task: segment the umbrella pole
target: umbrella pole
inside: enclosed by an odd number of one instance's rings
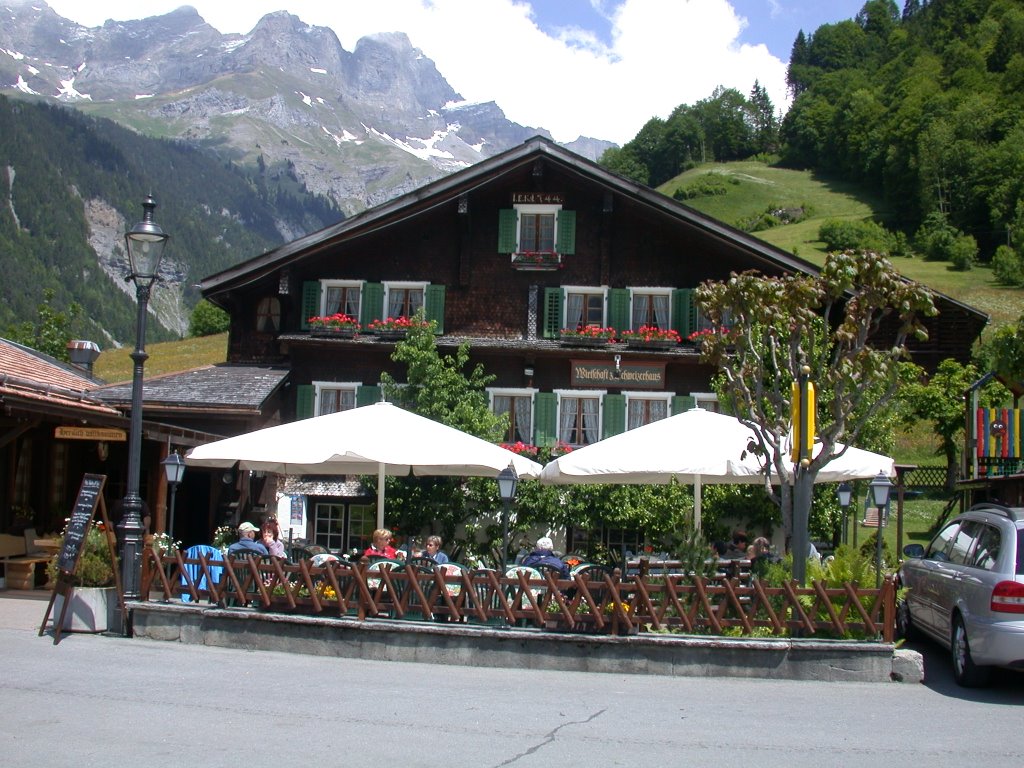
[[[377,528],[384,528],[384,500],[385,482],[384,463],[379,464],[378,478],[377,501]]]
[[[699,533],[701,529],[701,517],[702,519],[701,508],[702,484],[701,475],[696,475],[694,486],[694,532]]]

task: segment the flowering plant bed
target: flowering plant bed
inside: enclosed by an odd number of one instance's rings
[[[662,329],[655,326],[642,326],[638,329],[623,331],[620,336],[621,340],[626,342],[628,346],[639,348],[669,348],[681,343],[681,335],[673,329]]]
[[[718,328],[705,328],[692,332],[687,337],[688,341],[695,343],[699,345],[703,339],[719,335],[727,336],[729,333],[729,329],[725,326]]]
[[[511,255],[511,263],[513,268],[522,271],[550,271],[562,268],[561,254],[551,251],[522,251]]]
[[[584,326],[576,328],[565,328],[560,331],[560,340],[568,344],[594,346],[602,346],[614,342],[618,332],[612,327],[605,328],[594,326]]]
[[[336,313],[329,316],[318,316],[309,318],[309,324],[312,335],[321,336],[354,336],[361,328],[356,318],[343,313]]]
[[[395,339],[404,338],[408,331],[412,328],[424,327],[428,325],[427,322],[409,318],[405,316],[400,316],[396,318],[389,317],[382,320],[378,319],[374,320],[368,325],[367,330],[375,334],[382,339]]]

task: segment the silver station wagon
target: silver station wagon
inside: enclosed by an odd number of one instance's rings
[[[961,686],[978,686],[987,684],[993,667],[1024,669],[1024,509],[984,502],[948,521],[925,549],[921,544],[910,544],[904,548],[905,559],[898,574],[898,586],[906,589],[898,605],[897,632],[905,638],[919,631],[950,649],[955,679]]]

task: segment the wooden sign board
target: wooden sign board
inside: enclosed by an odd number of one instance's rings
[[[54,622],[54,644],[58,644],[74,587],[74,578],[90,528],[98,509],[104,524],[120,607],[124,610],[124,601],[117,558],[113,541],[112,529],[102,494],[106,479],[106,475],[85,474],[67,525],[61,548],[57,556],[57,567],[58,573],[39,633],[43,634],[57,595],[62,595],[64,599],[59,619]]]

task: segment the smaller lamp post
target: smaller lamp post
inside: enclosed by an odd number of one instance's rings
[[[508,523],[511,504],[515,498],[517,489],[518,479],[514,466],[510,463],[508,467],[502,470],[497,477],[499,493],[503,503],[502,526],[503,532],[501,556],[501,570],[498,577],[503,577],[507,566],[508,538]]]
[[[876,556],[875,560],[876,570],[876,590],[881,588],[882,540],[883,530],[887,521],[887,510],[890,494],[893,484],[881,470],[876,477],[872,479],[869,485],[871,495],[878,512],[876,535]]]
[[[169,454],[161,463],[164,469],[166,480],[170,489],[169,518],[167,528],[167,533],[173,541],[174,536],[173,532],[174,526],[176,491],[177,487],[182,481],[185,470],[185,464],[183,459],[179,453],[175,452]]]
[[[844,482],[837,487],[837,495],[841,510],[842,530],[840,540],[840,544],[846,544],[848,540],[848,510],[851,502],[852,492],[852,488],[848,483]]]

